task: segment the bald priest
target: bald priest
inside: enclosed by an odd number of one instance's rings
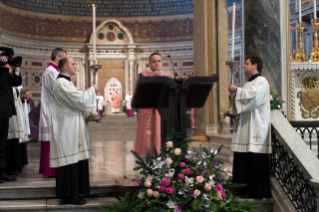
[[[91,154],[90,150],[89,135],[85,119],[86,115],[93,114],[97,115],[96,94],[98,90],[98,86],[94,85],[84,92],[78,91],[71,81],[71,77],[74,75],[77,68],[73,58],[67,57],[60,60],[58,66],[60,72],[54,85],[52,99],[52,117],[51,132],[50,155],[50,167],[56,168],[56,197],[62,199],[61,204],[70,204],[81,205],[86,204],[86,200],[78,195],[90,194],[89,169],[89,165],[88,160]]]

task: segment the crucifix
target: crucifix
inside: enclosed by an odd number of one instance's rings
[[[261,138],[258,134],[257,132],[256,136],[252,137],[255,139],[256,139],[256,143],[257,143],[257,139],[260,138]]]

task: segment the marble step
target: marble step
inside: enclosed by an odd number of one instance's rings
[[[25,199],[50,198],[55,198],[55,178],[50,178],[38,179],[40,178],[30,179],[18,178],[18,181],[12,182],[7,182],[0,184],[0,200],[12,200]],[[98,194],[106,194],[115,193],[119,195],[124,195],[128,190],[133,192],[138,188],[130,181],[132,180],[122,178],[116,179],[108,178],[110,179],[96,179],[92,178],[94,179],[90,179],[90,183],[91,189],[90,188],[91,195]],[[0,206],[2,202],[0,201]]]
[[[258,212],[273,212],[273,198],[267,198],[263,199],[260,199],[256,200],[252,199],[239,199],[240,202],[245,202],[246,200],[250,202],[253,201],[256,205],[260,205],[259,206],[254,208],[255,211]]]
[[[86,198],[88,204],[79,206],[77,205],[60,205],[60,199],[50,199],[28,200],[15,200],[7,201],[9,200],[0,201],[0,211],[20,212],[24,211],[51,212],[60,212],[64,211],[73,212],[101,212],[99,207],[107,202],[115,202],[120,201],[115,197],[106,197],[102,198]]]

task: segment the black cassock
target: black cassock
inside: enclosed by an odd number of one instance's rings
[[[246,187],[236,188],[236,194],[239,196],[248,195],[253,197],[251,198],[267,198],[271,197],[270,189],[269,172],[269,166],[270,154],[254,153],[248,152],[250,153],[244,153],[234,152],[233,169],[233,182],[240,184],[246,184]]]
[[[59,198],[66,198],[72,196],[77,196],[86,194],[90,194],[89,168],[89,164],[88,160],[84,160],[77,163],[61,167],[56,168],[56,197]]]

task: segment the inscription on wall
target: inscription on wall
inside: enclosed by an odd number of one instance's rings
[[[92,16],[92,4],[96,4],[96,15],[102,17],[121,17],[144,16],[158,16],[173,15],[193,13],[193,0],[110,0],[106,1],[102,0],[53,0],[55,1],[47,0],[0,0],[4,4],[19,9],[37,12],[63,15],[84,16]]]

